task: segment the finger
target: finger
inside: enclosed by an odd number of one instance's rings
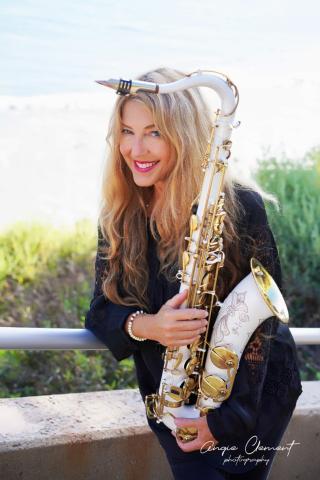
[[[177,429],[180,428],[186,428],[190,427],[198,429],[198,434],[194,440],[186,442],[180,440],[178,435],[176,433],[176,440],[178,445],[182,451],[187,452],[195,451],[200,449],[202,445],[201,439],[199,437],[200,433],[199,426],[200,428],[199,422],[199,418],[192,419],[188,418],[181,418],[177,417],[173,419]]]
[[[197,331],[201,329],[206,327],[209,321],[205,318],[201,318],[203,319],[193,320],[181,320],[178,322],[176,322],[173,328],[178,331],[185,332]]]
[[[181,332],[179,331],[171,334],[172,342],[177,341],[186,340],[190,340],[195,338],[206,331],[206,329],[205,327],[201,327],[193,331],[185,331]]]
[[[169,348],[173,348],[182,346],[186,346],[192,343],[200,338],[199,334],[198,336],[195,337],[191,339],[175,340],[173,344],[168,345]]]
[[[175,416],[174,421],[176,427],[181,428],[187,427],[198,428],[200,427],[199,423],[201,424],[202,422],[201,417],[194,418],[176,417]]]
[[[188,289],[185,290],[177,294],[166,302],[165,304],[171,307],[176,309],[177,308],[185,301],[187,297]]]
[[[201,449],[202,445],[202,443],[197,439],[194,440],[189,442],[184,443],[182,442],[177,438],[177,443],[181,450],[184,452],[188,453],[193,451],[197,451]]]
[[[208,313],[207,311],[203,309],[189,308],[182,308],[171,311],[171,315],[173,319],[181,321],[192,320],[206,318],[208,317]]]

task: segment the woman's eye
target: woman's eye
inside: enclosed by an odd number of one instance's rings
[[[158,130],[154,130],[150,132],[151,136],[156,137],[160,137],[161,134],[160,133]]]
[[[123,128],[121,131],[121,133],[126,134],[131,134],[132,133],[131,130],[127,129],[128,128]]]

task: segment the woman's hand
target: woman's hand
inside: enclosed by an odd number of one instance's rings
[[[179,308],[186,299],[188,291],[184,290],[167,301],[160,309],[157,314],[153,315],[148,324],[147,338],[157,341],[165,346],[180,346],[187,345],[195,341],[205,330],[208,322],[205,318],[209,315],[206,310],[191,308]]]
[[[212,449],[219,443],[212,434],[208,426],[206,416],[203,416],[196,419],[182,418],[175,418],[174,421],[177,428],[190,427],[197,428],[198,432],[198,436],[195,440],[185,443],[181,442],[173,431],[171,433],[176,439],[177,443],[181,450],[185,452],[189,452],[201,450],[205,453],[209,448]]]

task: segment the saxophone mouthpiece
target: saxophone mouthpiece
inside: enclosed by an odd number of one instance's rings
[[[96,80],[96,84],[97,83],[104,86],[117,90],[118,89],[119,81],[120,80],[110,79],[108,80]]]
[[[117,94],[122,95],[134,95],[139,91],[143,91],[153,93],[158,93],[159,89],[159,85],[153,82],[135,81],[120,79],[110,79],[108,80],[96,80],[96,84],[97,83],[115,90]]]

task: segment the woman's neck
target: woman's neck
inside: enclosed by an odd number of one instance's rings
[[[146,208],[147,212],[147,217],[149,218],[150,217],[155,205],[159,201],[163,194],[163,185],[157,184],[155,184],[152,190],[147,193],[145,203]]]

